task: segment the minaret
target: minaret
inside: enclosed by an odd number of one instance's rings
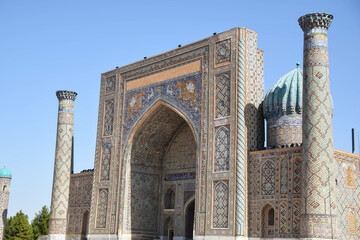
[[[0,240],[4,240],[4,234],[8,208],[8,203],[10,192],[10,185],[12,177],[12,175],[8,169],[4,167],[0,171],[0,211],[1,215],[0,222]]]
[[[76,98],[77,94],[76,92],[68,91],[57,91],[56,95],[59,101],[58,118],[57,135],[54,168],[54,172],[51,204],[49,234],[49,239],[61,239],[65,240],[68,208],[70,178],[72,155],[73,122],[73,104]]]
[[[303,177],[303,188],[302,192],[304,201],[301,216],[301,237],[306,238],[332,239],[336,238],[336,211],[334,191],[334,179],[333,175],[334,165],[334,158],[332,124],[332,101],[330,91],[329,66],[328,57],[328,42],[327,31],[333,19],[332,15],[325,13],[312,13],[299,18],[299,23],[304,33],[303,82]]]

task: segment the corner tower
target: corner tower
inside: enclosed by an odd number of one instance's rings
[[[1,216],[0,221],[0,240],[4,239],[4,234],[8,208],[8,203],[10,192],[10,185],[12,177],[12,175],[8,169],[4,167],[0,171],[0,185],[1,189],[0,190],[0,212]]]
[[[333,132],[332,131],[332,106],[330,90],[327,31],[333,19],[332,15],[325,13],[312,13],[300,17],[298,21],[304,33],[303,85],[303,102],[304,106],[303,117],[303,167],[304,171],[303,190],[303,196],[304,200],[301,217],[301,233],[302,237],[311,238],[332,239],[337,236],[335,232],[336,224],[336,211],[335,204],[333,171],[334,167]]]
[[[73,128],[73,104],[76,98],[77,94],[76,92],[68,91],[57,91],[56,95],[59,101],[57,134],[53,183],[49,229],[49,239],[65,239],[69,194],[69,189],[71,166],[72,150]]]

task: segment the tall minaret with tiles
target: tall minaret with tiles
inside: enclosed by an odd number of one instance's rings
[[[59,101],[57,135],[54,168],[54,172],[52,194],[49,229],[49,240],[65,240],[66,232],[67,217],[69,196],[69,190],[71,169],[72,151],[73,151],[72,146],[74,128],[73,120],[74,102],[78,93],[70,91],[57,91],[56,95]]]
[[[304,33],[303,72],[303,151],[303,169],[304,173],[303,184],[303,205],[301,217],[301,234],[303,238],[314,239],[332,239],[336,238],[336,211],[334,191],[335,180],[333,176],[334,170],[334,157],[332,123],[332,101],[330,91],[329,64],[328,55],[328,42],[327,31],[333,19],[332,15],[325,13],[312,13],[300,17],[298,21]]]

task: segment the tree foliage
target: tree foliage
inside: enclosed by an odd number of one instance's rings
[[[50,216],[49,209],[45,206],[43,206],[39,213],[35,214],[35,218],[31,221],[33,222],[31,223],[34,235],[34,239],[36,240],[40,235],[47,235],[48,233],[49,222]]]
[[[33,232],[32,227],[29,223],[28,220],[28,216],[26,215],[20,210],[14,217],[9,217],[11,218],[7,219],[5,230],[4,239],[7,240],[33,240]]]

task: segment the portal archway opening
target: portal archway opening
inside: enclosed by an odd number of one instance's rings
[[[195,195],[195,186],[197,155],[196,142],[193,130],[189,124],[179,113],[167,106],[160,104],[141,122],[133,136],[131,142],[129,155],[130,159],[129,180],[128,217],[127,232],[136,238],[147,239],[153,239],[164,235],[165,239],[170,239],[174,236],[185,236],[184,228],[185,224],[176,217],[179,213],[184,214],[184,206],[186,200]],[[178,226],[175,228],[170,226]]]
[[[187,240],[193,239],[194,222],[195,216],[195,199],[191,201],[187,206],[185,214],[185,236]]]

